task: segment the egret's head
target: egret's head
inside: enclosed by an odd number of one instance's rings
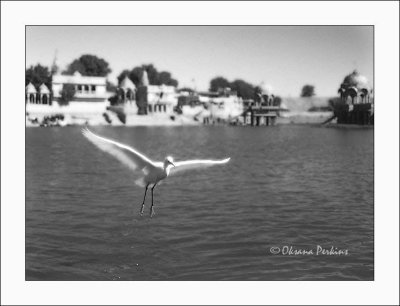
[[[175,167],[175,165],[173,161],[173,158],[171,156],[167,156],[165,159],[164,163],[164,167],[168,167],[168,165],[173,165],[171,166]]]

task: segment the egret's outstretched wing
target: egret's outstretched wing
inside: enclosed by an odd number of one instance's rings
[[[206,168],[211,166],[225,164],[229,162],[230,158],[225,158],[227,159],[219,160],[190,160],[186,161],[174,162],[175,166],[171,168],[171,174],[179,173],[188,170]]]
[[[154,162],[142,154],[131,147],[103,137],[101,137],[93,133],[86,128],[82,130],[82,134],[91,142],[100,149],[110,154],[116,158],[121,162],[128,167],[133,170],[141,170],[145,171],[149,167],[155,167]]]

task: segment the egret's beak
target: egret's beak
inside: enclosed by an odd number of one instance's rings
[[[169,161],[169,165],[170,163],[174,168],[175,166],[175,164],[174,163]]]

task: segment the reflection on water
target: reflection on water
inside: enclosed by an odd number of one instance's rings
[[[26,129],[26,280],[373,280],[373,130],[355,129],[332,129],[308,126],[280,126],[264,128],[206,126],[202,127],[103,127],[93,128],[97,133],[129,144],[158,161],[170,154],[177,160],[192,158],[232,158],[228,165],[169,178],[155,190],[155,217],[148,218],[149,204],[143,217],[138,215],[144,190],[134,185],[135,175],[110,156],[98,150],[81,135],[79,127],[38,129]],[[270,252],[271,247],[293,246],[298,249],[315,249],[318,245],[328,248],[348,249],[349,256],[275,255]]]

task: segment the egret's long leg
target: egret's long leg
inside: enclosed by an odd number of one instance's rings
[[[144,208],[146,195],[149,184],[147,184],[145,188],[145,192],[142,205],[141,206],[140,215],[143,215]]]
[[[154,184],[154,185],[151,189],[152,201],[150,209],[150,215],[151,217],[155,214],[153,206],[154,202],[153,201],[153,191],[156,186],[156,184]]]

